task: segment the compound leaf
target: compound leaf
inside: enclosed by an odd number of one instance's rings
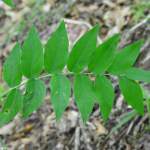
[[[23,98],[23,108],[22,115],[21,119],[22,119],[28,116],[38,108],[41,104],[45,96],[46,92],[46,87],[44,83],[40,80],[38,80],[31,78],[27,83],[26,88],[26,92]]]
[[[84,74],[78,74],[75,76],[74,91],[75,97],[77,105],[79,109],[83,119],[83,123],[85,124],[87,120],[90,115],[93,108],[95,99],[94,88],[93,84],[89,77]]]
[[[3,76],[3,77],[5,81],[11,88],[16,86],[20,84],[22,80],[22,75],[20,61],[21,57],[20,50],[21,49],[20,40],[14,47],[11,52],[4,65]]]
[[[95,50],[96,50],[97,38],[99,28],[99,24],[96,26],[81,37],[75,44],[69,56],[67,63],[67,67],[70,72],[73,72],[78,73],[82,71],[90,62],[92,60]]]
[[[69,43],[67,34],[65,26],[64,20],[63,20],[58,28],[52,36],[47,43],[45,48],[44,59],[44,67],[46,72],[50,74],[59,73],[62,71],[65,66],[67,62],[68,55],[68,51]]]
[[[124,76],[121,76],[119,79],[119,86],[124,97],[127,102],[136,110],[143,116],[144,116],[144,112],[143,99],[142,92],[140,86],[139,87],[138,83],[133,80],[131,80]]]
[[[21,62],[21,66],[22,72],[24,76],[30,79],[31,78],[35,78],[39,76],[42,71],[44,62],[44,58],[42,45],[40,41],[36,31],[34,27],[34,25],[33,24],[29,32],[28,36],[25,41],[23,45],[22,51]]]
[[[13,89],[8,96],[6,101],[0,114],[0,126],[2,126],[2,125],[7,123],[13,119],[19,112],[22,108],[22,104],[23,94],[21,90],[17,89]]]
[[[150,71],[141,70],[137,68],[130,68],[125,71],[125,75],[128,79],[137,80],[150,83]]]
[[[126,47],[122,50],[117,53],[115,59],[113,63],[108,70],[108,72],[112,75],[120,75],[126,71],[124,70],[126,70],[132,66],[137,58],[139,54],[141,46],[142,46],[142,41],[144,40],[140,40],[140,41],[134,44],[130,45]]]
[[[96,98],[100,106],[102,116],[103,116],[104,123],[106,123],[106,121],[109,115],[113,105],[114,99],[114,91],[113,87],[111,83],[106,76],[102,75],[97,75],[95,79],[95,92]]]
[[[109,39],[105,42],[99,45],[96,49],[96,51],[92,60],[88,67],[88,69],[92,72],[96,74],[100,74],[107,70],[110,67],[114,60],[116,55],[117,46],[119,39],[119,35],[121,34],[118,34],[114,36]]]
[[[15,7],[12,0],[1,0],[4,2],[8,5],[13,8],[15,8]]]
[[[51,94],[52,104],[54,108],[56,115],[56,122],[58,122],[62,115],[64,111],[68,104],[70,95],[71,93],[71,85],[69,81],[64,75],[60,74],[54,74],[51,79],[50,86],[51,90]]]

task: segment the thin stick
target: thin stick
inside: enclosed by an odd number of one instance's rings
[[[150,148],[150,146],[144,143],[143,143],[140,141],[132,137],[133,136],[125,135],[128,137],[132,139],[145,146],[149,148]]]
[[[61,20],[65,19],[63,20],[67,23],[80,25],[84,25],[88,27],[90,29],[94,28],[93,27],[91,24],[85,21],[81,21],[69,19],[64,18]],[[98,35],[97,39],[100,45],[102,42],[102,41],[100,37]]]
[[[6,95],[13,90],[13,89],[18,88],[26,84],[28,81],[25,82],[15,87],[11,88],[7,91],[0,95],[0,98]],[[53,74],[48,74],[50,75],[42,76],[35,79],[38,79],[47,78],[53,76]],[[71,73],[62,73],[62,75],[72,75],[77,73],[69,72]],[[82,73],[85,74],[90,75],[94,75],[96,74],[90,73]],[[103,75],[111,75],[109,74],[100,74]]]
[[[150,14],[149,14],[146,19],[145,19],[131,28],[129,31],[130,32],[134,31],[135,30],[144,24],[147,23],[148,19],[150,19]]]

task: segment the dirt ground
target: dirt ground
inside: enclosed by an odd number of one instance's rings
[[[134,66],[144,70],[150,71],[150,21],[147,19],[150,18],[150,0],[146,1],[136,0],[134,1],[128,0],[49,0],[13,0],[16,7],[16,9],[11,8],[0,1],[0,86],[8,90],[7,84],[3,80],[2,76],[3,66],[10,53],[11,50],[18,40],[23,44],[30,28],[32,24],[34,24],[44,48],[47,41],[59,25],[61,20],[65,20],[69,41],[69,49],[70,51],[77,40],[93,26],[100,23],[99,36],[97,44],[99,45],[100,40],[105,41],[112,36],[120,32],[121,33],[118,46],[118,51],[131,44],[143,39],[143,44],[139,56],[134,65]],[[115,95],[114,105],[105,125],[104,125],[99,106],[97,101],[95,101],[95,105],[89,118],[85,125],[83,125],[81,116],[76,104],[73,92],[73,88],[74,76],[67,76],[72,84],[72,93],[67,107],[59,122],[56,125],[55,114],[51,101],[49,82],[50,84],[50,78],[43,79],[47,89],[46,95],[42,104],[33,114],[20,121],[21,113],[20,113],[9,123],[0,127],[0,135],[8,150],[150,150],[150,134],[149,117],[146,105],[144,118],[139,114],[135,114],[134,110],[129,105],[124,99],[119,89],[117,76],[110,76],[108,77],[114,87]],[[137,11],[137,15],[133,14],[133,10],[138,10],[136,4],[142,5],[141,10],[146,17],[138,17],[142,13]],[[150,84],[141,82],[140,83],[150,97]],[[25,93],[25,85],[19,88]],[[91,75],[90,78],[94,83],[95,76]],[[66,66],[63,71],[63,73],[68,72]],[[41,75],[46,75],[44,69]],[[23,82],[28,80],[23,76]],[[87,68],[83,72],[89,72]],[[2,108],[3,104],[0,105],[0,111]]]

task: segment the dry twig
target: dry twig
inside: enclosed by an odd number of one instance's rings
[[[143,143],[140,141],[128,135],[125,135],[128,137],[132,139],[145,146],[149,148],[150,150],[150,146],[144,143]]]
[[[150,20],[150,13],[147,17],[147,18],[145,19],[131,28],[129,31],[130,32],[134,31],[141,26],[146,23],[147,23],[148,19],[147,20],[148,17]]]
[[[88,27],[90,29],[94,28],[93,27],[91,24],[85,21],[80,21],[69,19],[63,18],[66,23],[75,24],[80,25],[84,25]],[[100,45],[102,42],[101,38],[100,39],[99,35],[97,39]]]

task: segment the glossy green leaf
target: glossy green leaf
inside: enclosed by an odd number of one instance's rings
[[[143,116],[144,116],[144,112],[143,99],[142,92],[140,86],[139,87],[138,83],[133,80],[131,80],[124,76],[121,76],[119,79],[119,86],[124,97],[127,102],[136,110]]]
[[[46,87],[44,83],[40,80],[38,80],[31,78],[33,79],[30,79],[27,83],[26,88],[26,92],[23,98],[23,108],[22,115],[21,119],[22,119],[28,116],[38,108],[41,104],[44,99],[46,92]]]
[[[64,20],[63,20],[58,28],[52,36],[47,43],[45,48],[44,59],[44,67],[46,72],[50,74],[59,73],[62,71],[65,66],[67,62],[68,55],[68,51],[69,43],[67,34],[65,26]]]
[[[71,85],[69,81],[64,75],[60,74],[54,74],[52,78],[51,79],[50,84],[51,94],[52,104],[54,108],[56,115],[56,122],[58,122],[62,115],[64,111],[68,104],[70,95],[71,93]]]
[[[97,38],[98,33],[99,29],[99,24],[96,26],[81,37],[75,44],[69,56],[67,63],[67,67],[70,72],[73,72],[78,73],[82,71],[91,61],[93,57],[95,50],[96,50]]]
[[[118,34],[114,36],[109,39],[105,42],[99,45],[96,49],[96,51],[92,60],[88,67],[89,70],[95,74],[100,74],[104,72],[110,67],[114,60],[116,55],[117,46],[119,39],[119,35],[121,34]]]
[[[13,8],[15,8],[15,7],[12,0],[1,0],[4,2],[8,5]]]
[[[6,101],[0,114],[0,126],[2,126],[2,125],[7,123],[13,119],[19,112],[22,108],[22,106],[23,94],[21,90],[17,89],[13,89],[9,95],[8,96]]]
[[[120,75],[124,73],[125,71],[126,70],[131,67],[132,67],[132,66],[136,60],[139,54],[141,46],[142,46],[142,41],[144,40],[140,40],[140,41],[134,44],[130,45],[126,47],[122,50],[117,53],[115,59],[113,63],[108,70],[108,72],[112,75]]]
[[[23,45],[22,51],[21,62],[21,66],[22,72],[24,76],[30,79],[31,78],[35,78],[39,76],[42,71],[44,62],[43,48],[36,31],[33,25],[32,26],[29,32],[28,36],[25,41]]]
[[[108,117],[113,106],[114,98],[114,91],[113,87],[111,83],[106,76],[102,75],[97,75],[95,79],[95,92],[96,98],[100,106],[101,113],[105,124],[106,122],[106,121]]]
[[[11,88],[16,86],[20,84],[22,80],[22,75],[20,61],[21,57],[20,48],[21,50],[20,40],[14,47],[11,52],[9,56],[5,62],[4,67],[3,73],[3,77],[5,81]]]
[[[150,83],[150,71],[141,70],[137,68],[130,68],[125,71],[125,75],[128,79],[137,80]]]
[[[78,107],[82,116],[83,120],[84,125],[85,124],[87,120],[90,115],[93,108],[95,99],[94,88],[93,84],[89,77],[84,74],[78,74],[75,76],[74,89],[75,99]]]

